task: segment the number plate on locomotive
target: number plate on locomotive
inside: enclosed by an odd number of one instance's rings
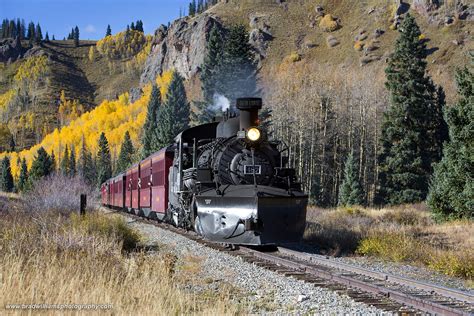
[[[260,175],[261,173],[261,166],[259,165],[245,165],[244,168],[244,173],[245,175],[250,174],[252,174],[251,175],[255,173],[256,175]]]

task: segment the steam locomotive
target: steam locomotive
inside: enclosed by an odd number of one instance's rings
[[[289,150],[282,142],[269,140],[265,132],[259,125],[258,112],[262,107],[262,100],[258,98],[242,98],[237,100],[236,106],[240,111],[240,116],[227,115],[219,122],[209,123],[190,128],[176,136],[174,143],[138,163],[122,174],[105,182],[101,187],[102,205],[133,213],[140,216],[169,222],[178,227],[192,229],[209,240],[229,244],[254,245],[278,244],[299,241],[303,234],[306,221],[306,211],[308,196],[302,192],[300,183],[297,182],[294,169],[285,167],[289,158],[283,154]]]

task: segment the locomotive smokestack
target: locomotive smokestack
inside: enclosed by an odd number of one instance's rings
[[[258,118],[258,112],[262,107],[262,98],[239,98],[236,102],[237,107],[240,111],[240,130],[245,130],[251,127],[258,126],[259,123]]]

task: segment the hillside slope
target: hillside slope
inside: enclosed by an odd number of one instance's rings
[[[438,1],[403,1],[399,2],[370,0],[360,1],[327,0],[317,1],[310,0],[280,1],[262,0],[256,1],[242,0],[228,0],[220,3],[209,10],[226,24],[241,23],[248,26],[257,44],[257,52],[264,48],[263,75],[271,77],[274,70],[273,66],[279,65],[289,56],[297,54],[302,63],[316,63],[351,68],[363,73],[366,66],[383,70],[386,59],[392,51],[398,33],[393,26],[407,13],[414,14],[426,40],[429,49],[427,53],[428,68],[434,80],[445,87],[449,98],[453,97],[455,91],[452,78],[455,68],[469,63],[468,53],[474,50],[472,39],[474,31],[474,5],[445,5],[438,8],[427,8],[428,3]],[[323,29],[324,23],[320,22],[324,15],[330,15],[337,21],[338,29],[329,33]],[[339,44],[330,47],[327,40],[333,36]],[[356,49],[356,42],[363,45],[360,49]],[[447,18],[452,19],[451,23],[444,23]]]
[[[1,124],[7,125],[15,140],[18,149],[28,148],[39,142],[45,135],[71,120],[62,119],[58,112],[62,101],[61,96],[63,91],[66,100],[71,102],[76,101],[79,115],[84,112],[92,109],[103,101],[115,99],[121,94],[128,91],[137,85],[139,78],[140,72],[127,68],[126,64],[131,58],[118,59],[111,61],[97,52],[94,41],[80,41],[79,47],[74,47],[73,41],[51,41],[28,49],[23,56],[14,62],[3,64],[0,79],[0,114]],[[17,75],[20,68],[28,76],[28,63],[35,59],[44,57],[46,61],[45,68],[39,79],[20,82]],[[69,115],[72,120],[76,115]],[[28,46],[24,41],[23,46]],[[91,48],[93,53],[89,55]]]

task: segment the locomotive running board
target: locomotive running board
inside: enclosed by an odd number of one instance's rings
[[[306,208],[308,200],[308,196],[299,192],[289,194],[286,190],[260,186],[256,188],[252,186],[235,186],[226,188],[223,195],[218,195],[214,190],[205,192],[196,197],[197,215],[195,226],[196,231],[208,239],[213,241],[226,243],[248,245],[280,244],[300,241],[304,232],[306,221]]]

